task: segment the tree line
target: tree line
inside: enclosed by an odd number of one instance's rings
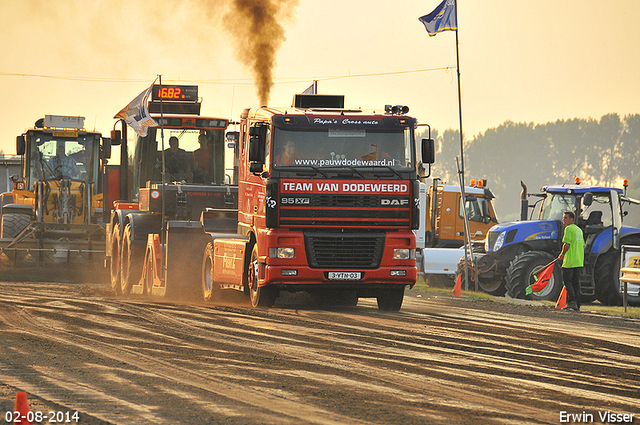
[[[542,186],[556,184],[573,184],[577,176],[584,185],[600,185],[622,187],[622,179],[629,179],[628,196],[640,199],[640,114],[621,116],[612,113],[603,116],[598,120],[594,118],[561,120],[542,124],[506,122],[495,128],[491,128],[464,142],[465,180],[467,185],[471,179],[484,178],[497,197],[495,204],[500,221],[510,221],[519,219],[521,180],[527,185],[529,193],[538,192]],[[438,177],[450,184],[458,184],[456,161],[460,156],[460,146],[459,131],[448,129],[441,134],[436,130],[432,130],[431,135],[436,141],[436,163],[432,168],[432,177]],[[425,132],[417,138],[427,137]],[[636,208],[640,218],[640,206]]]

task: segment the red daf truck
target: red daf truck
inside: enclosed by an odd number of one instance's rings
[[[266,107],[247,109],[242,113],[238,138],[239,156],[238,210],[236,216],[227,209],[207,208],[202,216],[203,229],[212,236],[205,250],[202,268],[202,286],[205,300],[216,300],[224,289],[240,290],[249,295],[253,307],[271,307],[280,291],[305,291],[330,298],[334,304],[355,305],[360,297],[376,297],[379,310],[398,311],[402,305],[405,287],[416,282],[416,240],[413,230],[419,227],[419,183],[416,164],[415,119],[406,115],[408,107],[388,106],[379,111],[344,109],[344,96],[314,95],[295,95],[293,107],[281,108]],[[424,163],[433,164],[433,140],[423,138],[420,151]]]

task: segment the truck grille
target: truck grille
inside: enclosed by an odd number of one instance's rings
[[[357,195],[328,195],[308,194],[304,196],[292,198],[284,195],[281,196],[279,222],[281,226],[310,227],[365,227],[408,228],[411,224],[411,205],[409,196]],[[284,202],[292,199],[294,203]]]
[[[305,246],[309,265],[313,268],[341,268],[345,269],[352,268],[379,268],[385,243],[385,233],[373,233],[369,234],[357,233],[325,233],[315,232],[313,233],[305,233]]]

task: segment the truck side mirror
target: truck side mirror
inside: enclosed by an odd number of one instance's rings
[[[121,130],[112,130],[111,133],[111,141],[110,145],[121,145],[122,141],[122,134]]]
[[[263,123],[257,123],[250,127],[249,132],[250,137],[249,146],[248,158],[250,162],[256,162],[264,164],[265,158],[265,150],[267,130],[267,126]]]
[[[227,144],[228,148],[235,148],[237,145],[239,138],[239,132],[237,131],[231,131],[227,133],[226,132],[225,138],[226,136]]]
[[[433,139],[422,139],[421,151],[422,157],[422,162],[424,163],[433,164],[435,161],[435,143]]]
[[[17,136],[16,141],[16,151],[17,155],[24,155],[25,153],[25,146],[26,146],[24,133],[23,135],[21,135]]]
[[[589,206],[592,205],[593,201],[593,194],[590,192],[588,192],[584,194],[583,199],[583,203],[585,206]]]
[[[111,147],[112,143],[110,138],[103,138],[102,150],[103,154],[103,159],[109,159],[111,156]]]
[[[249,161],[253,163],[256,162],[263,162],[260,160],[262,160],[260,152],[260,140],[257,138],[253,138],[253,136],[250,140],[249,147]]]

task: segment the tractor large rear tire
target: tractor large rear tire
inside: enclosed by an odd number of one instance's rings
[[[526,288],[536,282],[535,281],[534,275],[546,265],[553,261],[555,257],[547,252],[539,251],[528,251],[516,257],[511,263],[507,271],[507,280],[506,287],[508,295],[513,298],[537,300],[557,301],[563,286],[561,267],[555,267],[553,274],[549,282],[544,289],[539,292],[526,295]]]
[[[594,273],[597,299],[604,305],[613,306],[622,305],[622,297],[619,291],[619,280],[618,275],[620,267],[620,256],[616,250],[605,254],[600,257],[595,268]]]
[[[620,288],[620,283],[619,279],[620,273],[620,250],[612,250],[605,254],[601,255],[596,264],[594,273],[596,297],[602,304],[612,306],[622,305],[623,301],[623,294]],[[630,236],[621,241],[621,244],[630,245],[640,245],[640,237],[634,236]],[[628,302],[633,305],[640,305],[640,296],[628,296]]]
[[[13,238],[19,234],[23,229],[29,225],[31,221],[31,217],[26,214],[6,213],[2,215],[0,221],[0,238]]]

